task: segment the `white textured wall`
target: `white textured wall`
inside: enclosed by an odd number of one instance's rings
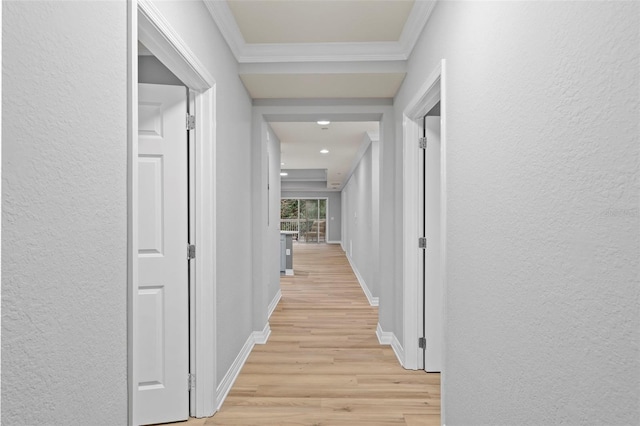
[[[237,74],[237,64],[204,4],[199,1],[164,1],[153,1],[156,6],[216,80],[216,134],[217,158],[215,175],[217,190],[217,232],[216,239],[217,249],[216,270],[217,284],[217,381],[222,380],[252,331],[253,307],[252,303],[251,246],[252,236],[250,226],[251,221],[250,176],[247,172],[247,165],[251,155],[250,147],[251,125],[251,102]]]
[[[448,257],[446,299],[444,402],[446,425],[636,425],[640,423],[639,218],[640,2],[439,2],[409,62],[409,73],[395,102],[399,124],[402,110],[442,57],[447,60],[447,103]]]
[[[127,171],[126,100],[126,2],[9,2],[3,2],[3,54],[2,271],[2,423],[8,425],[122,425],[127,423],[127,333],[126,316],[127,262],[126,175]]]

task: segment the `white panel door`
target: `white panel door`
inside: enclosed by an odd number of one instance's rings
[[[426,342],[425,361],[425,372],[440,372],[442,368],[443,325],[442,286],[440,251],[441,243],[440,231],[441,227],[440,213],[441,209],[441,167],[440,116],[426,116],[425,121],[425,135],[428,141],[425,162],[425,180],[424,184],[425,196],[425,235],[427,239],[427,248],[425,252],[425,262],[424,275],[425,279],[424,296],[425,321],[424,326]]]
[[[137,307],[135,318],[134,366],[138,383],[135,407],[135,424],[164,423],[188,419],[189,410],[188,387],[188,331],[188,264],[187,255],[188,233],[187,133],[186,128],[187,96],[186,87],[145,84],[139,84],[139,226],[139,279]]]

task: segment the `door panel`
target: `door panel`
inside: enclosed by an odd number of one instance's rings
[[[163,199],[163,160],[161,156],[139,156],[139,223],[138,227],[139,233],[139,250],[140,256],[157,254],[155,255],[161,255],[163,251],[163,237],[164,233],[163,224],[163,207],[162,203]]]
[[[187,107],[186,87],[145,84],[139,84],[139,156],[138,161],[139,177],[139,254],[139,275],[138,300],[135,322],[136,333],[134,366],[138,379],[135,412],[135,421],[140,424],[161,423],[186,420],[189,414],[188,385],[189,362],[188,355],[188,274],[187,247],[188,241],[187,184],[187,136],[185,122]]]

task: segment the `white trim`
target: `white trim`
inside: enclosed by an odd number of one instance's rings
[[[137,227],[138,221],[138,200],[137,196],[138,180],[138,65],[138,17],[136,0],[127,0],[127,7],[127,111],[127,250],[127,351],[128,425],[137,424],[133,411],[137,401],[137,376],[133,361],[137,354],[133,342],[137,341],[134,323],[134,314],[137,310],[138,264],[138,241]]]
[[[339,43],[308,43],[274,44],[267,43],[255,44],[244,44],[241,52],[237,59],[239,63],[302,62],[332,62],[355,61],[406,61],[409,55],[402,50],[403,46],[398,42],[377,42]]]
[[[216,146],[216,85],[209,90],[196,96],[196,184],[196,244],[198,255],[195,260],[196,280],[194,305],[196,310],[195,373],[198,380],[195,395],[195,417],[208,417],[215,413],[216,357],[217,340],[216,297],[217,286],[216,273],[217,251],[215,241],[217,223],[216,222],[217,188],[215,182]]]
[[[326,244],[342,244],[342,241],[336,241],[330,240],[332,241],[326,241]]]
[[[419,157],[416,153],[419,128],[405,115],[403,119],[403,209],[403,239],[404,251],[403,261],[404,279],[403,288],[403,331],[405,338],[405,346],[406,352],[405,367],[409,369],[417,369],[419,360],[417,338],[419,333],[420,307],[418,282],[419,278],[418,259],[413,255],[417,250],[418,224],[418,167]],[[411,335],[414,339],[406,339]]]
[[[359,283],[368,301],[371,306],[379,306],[379,298],[373,296],[366,283],[348,253],[344,253]]]
[[[222,405],[238,376],[253,348],[255,344],[255,338],[253,333],[249,335],[249,336],[233,363],[216,389],[216,401],[217,399],[216,411],[220,410]]]
[[[436,4],[437,0],[429,1],[420,0],[415,2],[411,12],[403,29],[399,43],[402,47],[403,52],[409,57],[415,45],[431,15]]]
[[[403,122],[403,241],[404,250],[403,263],[404,278],[403,289],[403,308],[404,312],[403,325],[404,330],[405,368],[412,369],[419,369],[422,361],[421,351],[418,347],[418,338],[422,337],[420,324],[422,316],[421,288],[418,284],[420,273],[420,259],[421,253],[417,245],[418,229],[418,213],[419,187],[418,178],[419,170],[419,157],[416,153],[418,149],[417,142],[421,125],[415,120],[420,120],[441,97],[440,90],[445,61],[442,60],[428,78],[404,111]],[[445,239],[444,227],[441,231],[441,241]],[[445,138],[441,137],[441,146],[445,147]],[[443,276],[446,270],[442,269]]]
[[[222,34],[229,47],[236,58],[236,60],[241,56],[241,52],[245,44],[244,39],[241,33],[233,15],[226,1],[214,0],[204,0],[204,2],[215,23]]]
[[[254,343],[257,344],[266,344],[271,333],[270,324],[266,322],[265,326],[262,331],[254,331],[252,334]]]
[[[440,95],[441,127],[441,177],[441,188],[440,201],[441,205],[440,218],[441,222],[440,239],[441,245],[440,250],[441,262],[440,266],[442,291],[442,330],[443,334],[442,349],[443,364],[441,374],[441,418],[444,426],[446,419],[446,394],[444,385],[446,380],[445,362],[446,356],[446,334],[445,336],[447,313],[447,218],[447,128],[447,113],[448,109],[446,61],[443,58],[441,66],[441,72],[440,83],[441,91]]]
[[[133,320],[136,312],[137,260],[137,208],[137,48],[139,40],[192,90],[196,91],[195,104],[197,126],[195,142],[196,146],[196,203],[195,221],[198,256],[195,261],[195,283],[194,296],[191,302],[195,309],[195,341],[190,348],[195,354],[195,362],[190,371],[198,377],[196,391],[191,393],[191,406],[195,406],[190,415],[197,417],[207,417],[213,415],[216,409],[216,316],[215,312],[216,278],[216,248],[215,244],[216,224],[216,200],[217,196],[215,182],[216,140],[216,87],[214,79],[153,4],[148,0],[130,0],[129,41],[130,59],[128,81],[129,103],[129,142],[128,156],[129,168],[128,191],[129,212],[128,217],[129,251],[128,289],[129,307],[128,327],[130,348],[128,362],[129,382],[129,422],[135,424],[135,380],[133,368],[135,356]]]
[[[268,310],[268,314],[267,316],[269,319],[277,307],[278,304],[281,299],[282,295],[281,291],[279,288],[278,291],[269,305]]]
[[[264,344],[267,342],[271,332],[269,323],[267,323],[262,331],[253,331],[249,336],[239,353],[217,388],[216,389],[216,398],[217,402],[216,411],[220,410],[223,403],[235,382],[251,352],[256,344]]]
[[[280,44],[266,43],[246,43],[231,11],[226,1],[214,0],[204,0],[205,5],[230,48],[239,63],[307,62],[377,61],[402,61],[407,60],[415,45],[435,6],[436,1],[416,1],[406,22],[399,40],[395,42],[323,43],[284,43]]]
[[[294,276],[294,270],[292,269],[285,269],[285,276]]]
[[[189,88],[199,91],[205,91],[215,85],[215,80],[204,66],[183,41],[156,7],[150,0],[138,0],[138,40],[146,47]]]
[[[376,334],[381,345],[391,345],[392,348],[401,366],[405,368],[404,363],[405,355],[402,346],[397,338],[393,332],[384,332],[380,324],[378,322],[376,330]]]

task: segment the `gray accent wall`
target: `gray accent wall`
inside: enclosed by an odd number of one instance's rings
[[[281,191],[281,198],[307,198],[311,199],[316,198],[327,198],[328,202],[327,217],[328,228],[327,231],[327,242],[338,243],[342,241],[342,215],[341,211],[342,209],[341,192],[329,191],[324,192],[320,191]]]
[[[640,417],[640,230],[638,173],[640,158],[640,2],[438,2],[409,60],[407,76],[395,100],[397,131],[396,155],[402,156],[402,112],[443,57],[446,61],[446,100],[442,104],[447,126],[447,230],[443,394],[443,422],[449,425],[625,425],[638,424]]]
[[[127,4],[123,2],[44,1],[40,2],[2,2],[2,395],[2,425],[127,425]]]

